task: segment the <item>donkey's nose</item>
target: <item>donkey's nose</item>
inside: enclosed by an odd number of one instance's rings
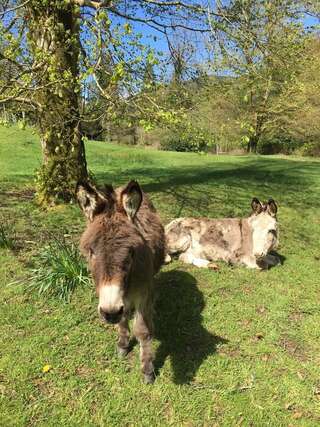
[[[124,307],[122,305],[121,308],[117,311],[108,312],[103,310],[104,309],[100,308],[100,314],[103,320],[109,323],[115,324],[120,322],[122,316],[124,311]]]

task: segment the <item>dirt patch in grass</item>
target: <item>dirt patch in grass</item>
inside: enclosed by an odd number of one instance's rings
[[[242,287],[242,291],[243,293],[249,295],[247,294],[251,294],[254,289],[254,286],[250,284],[244,284]]]
[[[49,381],[45,378],[38,378],[34,380],[33,379],[33,384],[36,388],[38,392],[42,395],[48,396],[52,396],[54,392],[52,389],[52,385],[50,381]]]
[[[260,316],[265,316],[267,314],[268,310],[266,307],[267,306],[261,305],[257,307],[256,310],[257,314],[262,315]]]
[[[27,189],[23,189],[14,191],[2,192],[9,197],[17,198],[20,200],[28,200],[33,199],[35,195],[35,191],[34,189],[26,188]],[[0,193],[1,195],[1,191]]]
[[[306,349],[303,348],[303,346],[292,338],[286,335],[283,335],[279,342],[279,346],[290,356],[300,361],[305,361],[309,358],[307,358]]]
[[[215,291],[217,295],[222,296],[220,297],[224,297],[226,298],[232,294],[230,293],[232,293],[230,288],[225,287],[221,287],[219,288]]]
[[[78,367],[77,367],[75,372],[77,376],[79,376],[85,378],[90,377],[95,370],[96,369],[91,368],[87,366],[80,366]]]
[[[224,346],[222,347],[217,349],[217,352],[220,356],[232,358],[238,358],[241,356],[241,352],[239,348],[231,347],[229,347],[229,348]]]
[[[26,188],[25,189],[6,191],[0,191],[0,197],[2,201],[1,203],[1,207],[6,207],[10,206],[10,203],[18,201],[20,203],[25,201],[29,202],[34,199],[35,195],[35,189]],[[5,201],[6,200],[5,204],[3,201]]]
[[[288,318],[290,321],[291,322],[301,322],[304,318],[304,313],[299,311],[293,311],[293,312],[289,314]]]

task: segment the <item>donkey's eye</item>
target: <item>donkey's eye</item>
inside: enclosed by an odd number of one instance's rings
[[[94,255],[94,252],[92,248],[89,248],[89,256],[91,259]]]

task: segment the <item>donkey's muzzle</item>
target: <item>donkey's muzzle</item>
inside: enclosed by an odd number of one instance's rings
[[[103,310],[100,307],[100,313],[101,317],[104,321],[108,323],[115,324],[119,323],[122,317],[124,310],[124,308],[122,307],[116,312],[107,312]]]

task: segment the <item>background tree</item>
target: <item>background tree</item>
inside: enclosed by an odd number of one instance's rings
[[[311,36],[306,39],[305,46],[304,57],[301,66],[300,72],[296,78],[299,90],[292,90],[292,87],[288,86],[286,91],[279,98],[275,104],[275,109],[274,120],[272,130],[273,134],[279,136],[279,131],[283,138],[285,136],[296,145],[292,148],[299,148],[300,153],[310,155],[320,155],[320,77],[319,73],[320,61],[320,41],[319,36]],[[286,114],[281,113],[285,110]]]
[[[216,152],[238,150],[243,147],[250,151],[258,150],[265,153],[282,152],[289,153],[308,141],[309,135],[307,131],[304,138],[299,137],[297,116],[302,110],[307,111],[312,98],[306,98],[306,81],[303,76],[310,67],[308,48],[309,33],[316,34],[317,28],[309,23],[315,23],[315,12],[310,2],[284,0],[273,2],[255,0],[237,1],[227,2],[215,2],[216,14],[213,21],[211,35],[207,43],[208,49],[208,59],[202,57],[198,64],[192,63],[188,79],[180,79],[179,85],[173,85],[168,95],[173,104],[183,102],[187,115],[185,122],[189,123],[188,135],[184,131],[186,124],[180,129],[176,126],[169,136],[169,144],[164,140],[164,147],[174,149],[193,150],[198,149],[198,145],[193,143],[198,135],[187,136],[199,128],[208,141],[206,148]],[[317,63],[316,56],[312,62]],[[185,64],[189,61],[178,61]],[[177,44],[175,39],[172,44]]]
[[[228,6],[219,8],[220,13],[225,15],[228,25],[222,25],[219,30],[214,29],[212,38],[214,57],[214,66],[237,79],[237,83],[239,91],[237,99],[242,100],[241,105],[242,116],[240,122],[243,132],[243,142],[247,145],[248,151],[256,151],[260,139],[268,130],[274,119],[274,115],[280,113],[274,109],[273,100],[277,97],[282,96],[282,104],[285,100],[284,93],[288,93],[288,86],[294,91],[298,91],[299,87],[296,77],[300,70],[304,49],[304,29],[301,22],[300,3],[289,0],[269,1],[255,0],[237,1],[231,2]],[[286,114],[286,109],[283,104],[282,114]]]

